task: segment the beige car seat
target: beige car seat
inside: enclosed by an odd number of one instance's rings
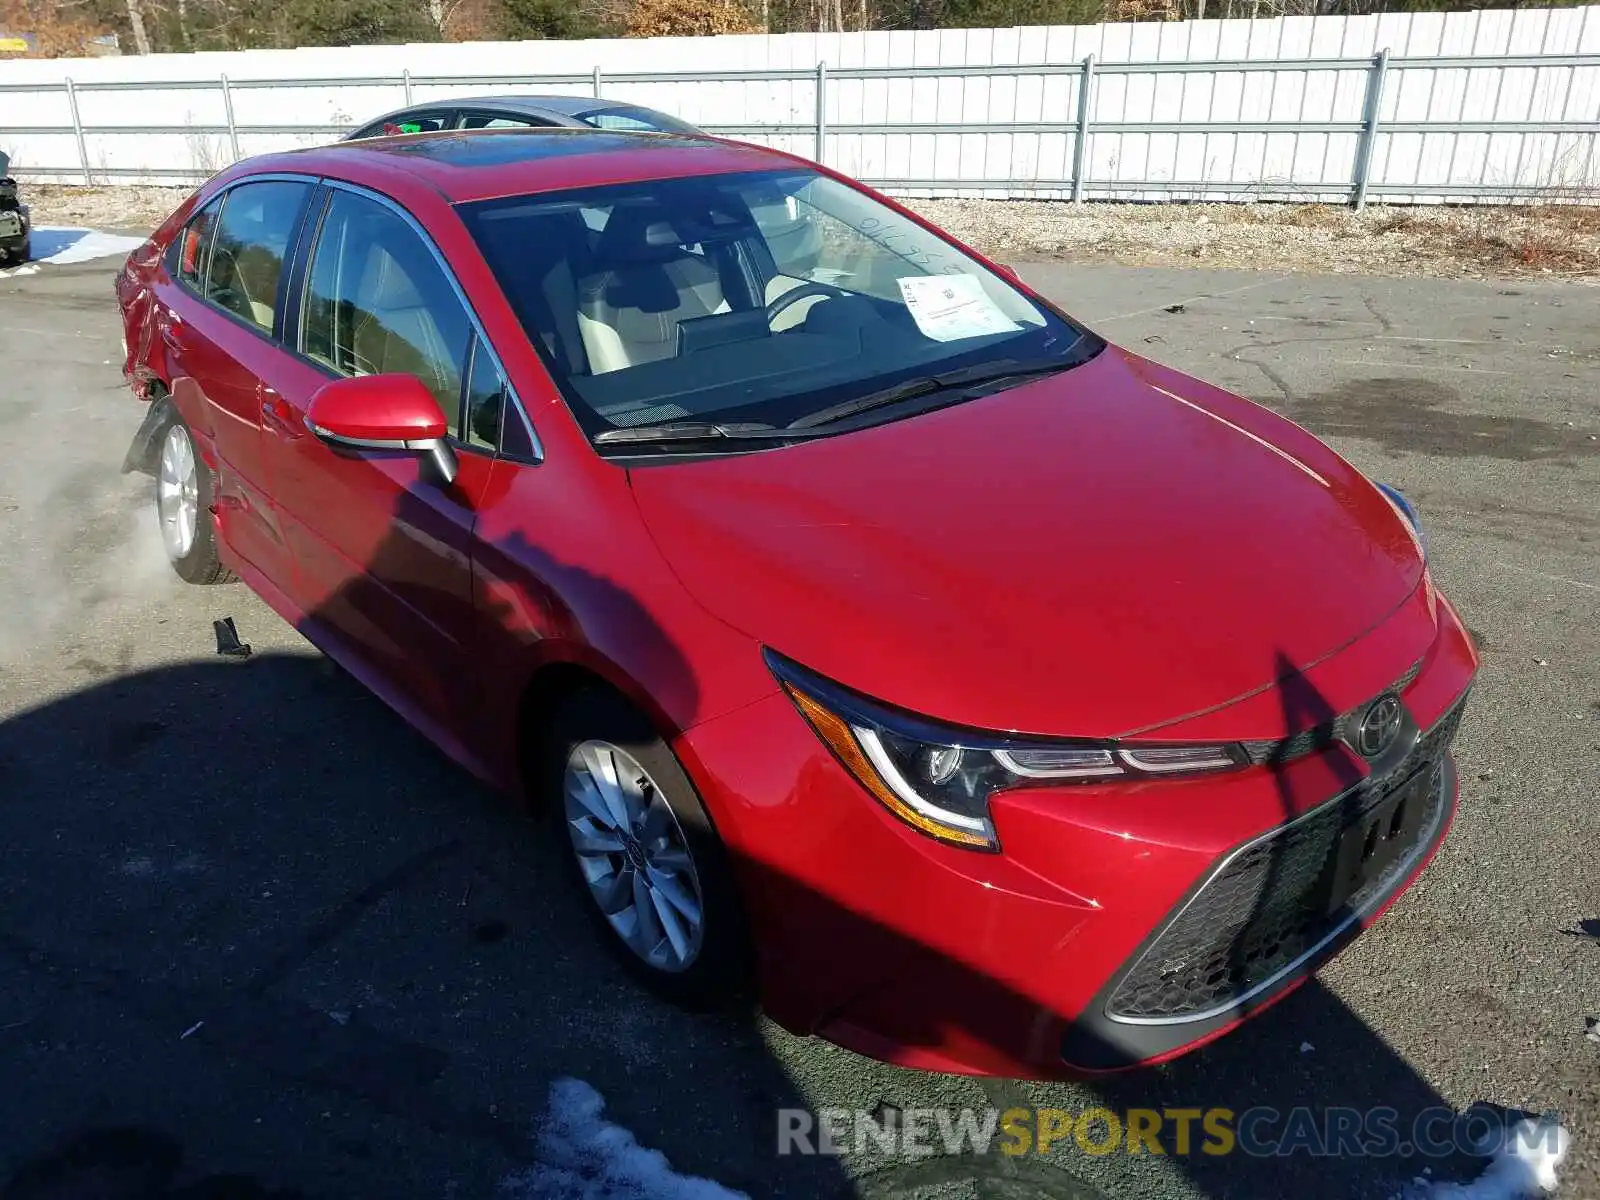
[[[682,321],[729,310],[718,270],[705,254],[682,244],[679,235],[657,206],[623,206],[613,210],[594,251],[598,268],[578,282],[578,326],[592,374],[601,374],[673,356],[677,353],[677,327]]]

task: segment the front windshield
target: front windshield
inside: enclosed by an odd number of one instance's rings
[[[462,213],[505,292],[589,435],[674,421],[751,422],[779,426],[907,380],[1016,360],[1074,365],[1100,345],[949,243],[853,188],[801,167],[790,170],[654,180],[465,205]]]

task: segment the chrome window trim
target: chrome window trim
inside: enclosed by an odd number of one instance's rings
[[[433,240],[414,215],[392,198],[365,186],[340,179],[323,176],[319,181],[331,191],[342,191],[377,203],[404,221],[420,239],[439,267],[466,314],[474,335],[506,382],[507,394],[528,436],[531,454],[526,461],[537,464],[544,460],[544,449],[513,383],[466,294],[450,265]],[[316,246],[314,241],[302,282],[302,305],[304,301],[304,290],[309,284]],[[300,335],[296,331],[293,349],[298,354],[303,353],[299,347]],[[482,448],[465,447],[481,454]],[[510,461],[525,461],[518,456]]]

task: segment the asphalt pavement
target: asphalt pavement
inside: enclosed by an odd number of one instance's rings
[[[1584,1037],[1600,996],[1600,291],[1568,284],[1446,282],[1021,264],[1023,277],[1115,341],[1277,408],[1416,500],[1428,525],[1433,569],[1480,643],[1485,665],[1457,745],[1464,795],[1454,834],[1420,884],[1317,980],[1249,1027],[1166,1068],[1075,1086],[963,1079],[893,1069],[782,1031],[752,1014],[692,1018],[647,998],[609,961],[555,871],[554,852],[511,804],[475,785],[241,587],[189,588],[167,573],[148,510],[150,481],[117,472],[142,410],[121,385],[112,258],[0,280],[0,1090],[0,1197],[488,1197],[603,1194],[582,1165],[554,1174],[540,1134],[556,1079],[581,1078],[605,1097],[607,1117],[687,1172],[760,1197],[1387,1197],[1418,1174],[1471,1176],[1481,1161],[1083,1152],[1069,1137],[1050,1155],[777,1157],[778,1109],[920,1110],[1348,1106],[1462,1110],[1475,1102],[1560,1114],[1574,1141],[1562,1195],[1600,1197],[1600,1045]],[[245,662],[216,656],[211,621],[230,615],[256,654]]]

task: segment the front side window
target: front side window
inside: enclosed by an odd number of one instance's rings
[[[288,250],[296,233],[301,212],[311,185],[292,181],[266,181],[240,185],[228,191],[215,232],[203,294],[208,301],[265,331],[273,330],[276,300]]]
[[[313,250],[301,315],[300,352],[346,376],[401,373],[413,374],[427,386],[454,427],[457,423],[471,330],[466,311],[432,253],[406,221],[382,204],[344,191],[334,191]]]
[[[466,204],[460,210],[515,309],[590,436],[677,421],[787,426],[911,380],[958,371],[965,378],[1020,363],[1028,370],[1070,368],[1099,349],[1100,343],[952,244],[852,187],[802,168],[782,171],[668,179]]]

